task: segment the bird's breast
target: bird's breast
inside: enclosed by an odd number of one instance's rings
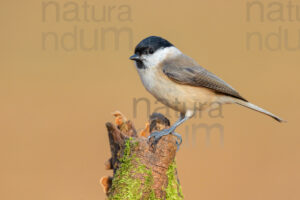
[[[212,91],[206,88],[189,86],[190,85],[185,85],[177,83],[168,78],[160,69],[147,69],[139,72],[140,77],[144,86],[157,100],[166,105],[178,111],[183,112],[187,110],[194,109],[200,105],[208,104],[215,100],[216,100],[216,94]]]

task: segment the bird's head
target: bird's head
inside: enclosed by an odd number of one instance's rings
[[[137,68],[141,70],[144,69],[157,66],[157,65],[161,62],[168,56],[172,56],[177,54],[181,52],[172,44],[168,41],[160,37],[156,36],[151,36],[144,39],[136,46],[135,50],[134,55],[131,56],[130,59],[135,61]]]

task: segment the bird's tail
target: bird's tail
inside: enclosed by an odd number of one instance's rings
[[[235,102],[235,103],[246,107],[262,113],[267,115],[273,118],[279,122],[286,122],[286,121],[269,112],[270,111],[267,111],[253,104],[252,103],[237,99]]]

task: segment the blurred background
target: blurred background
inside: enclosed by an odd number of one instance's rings
[[[300,1],[247,1],[243,0],[217,1],[143,1],[122,0],[80,1],[47,0],[41,1],[21,1],[11,0],[0,2],[0,43],[0,160],[0,199],[7,200],[29,199],[34,200],[97,200],[106,198],[98,182],[101,177],[113,173],[104,169],[104,162],[110,157],[110,153],[105,123],[113,120],[112,111],[119,110],[135,123],[138,129],[144,127],[150,113],[157,111],[167,114],[172,122],[177,119],[174,112],[169,112],[145,90],[132,63],[129,59],[137,43],[147,36],[156,35],[166,38],[186,54],[194,58],[197,62],[229,83],[250,101],[289,121],[281,124],[266,116],[236,105],[225,105],[217,115],[204,112],[200,116],[187,122],[176,131],[183,135],[183,145],[177,155],[177,165],[185,199],[228,200],[300,200],[299,182],[300,178],[300,135],[298,125],[300,111],[298,105],[300,100],[299,87],[300,40],[299,13],[297,18],[296,8],[300,6]],[[199,129],[194,135],[191,130],[199,125],[221,127],[210,131]],[[134,103],[141,98],[145,100]]]

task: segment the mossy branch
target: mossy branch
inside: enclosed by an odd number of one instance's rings
[[[113,177],[106,176],[101,179],[101,184],[109,200],[141,200],[139,199],[154,200],[164,199],[171,200],[181,200],[183,197],[177,174],[175,159],[176,151],[177,147],[175,138],[171,135],[164,136],[155,144],[147,140],[147,137],[154,131],[161,130],[170,126],[169,120],[162,115],[157,113],[151,115],[149,123],[146,124],[146,128],[140,133],[138,135],[132,123],[128,120],[119,112],[114,112],[116,125],[107,122],[106,126],[108,131],[110,146],[112,157],[105,163],[106,169],[113,169]]]

